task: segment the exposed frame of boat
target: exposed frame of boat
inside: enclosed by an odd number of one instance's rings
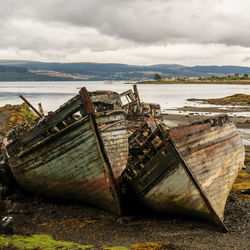
[[[161,213],[179,213],[188,214],[206,219],[215,223],[225,232],[228,232],[223,222],[225,204],[230,191],[240,169],[244,163],[244,146],[239,134],[234,124],[229,120],[227,116],[220,116],[186,126],[171,129],[161,122],[153,119],[148,120],[142,127],[131,135],[129,139],[130,153],[127,169],[123,173],[123,178],[124,182],[130,189],[135,194],[135,198],[151,209]]]
[[[138,85],[133,85],[133,90],[130,89],[119,94],[123,103],[123,109],[125,110],[127,114],[128,126],[128,130],[133,132],[137,129],[139,129],[144,122],[151,117],[163,120],[161,109],[160,105],[155,103],[146,103],[141,101],[140,99],[139,92],[137,86]]]
[[[121,214],[122,209],[120,199],[120,193],[119,178],[127,163],[128,148],[126,116],[122,110],[120,98],[117,93],[109,91],[97,91],[88,93],[86,88],[81,88],[79,94],[60,107],[58,110],[48,116],[41,119],[33,127],[29,128],[29,124],[24,123],[16,127],[5,137],[4,141],[5,147],[3,151],[9,163],[12,172],[18,183],[24,188],[34,193],[46,196],[87,203],[97,206],[116,214]]]

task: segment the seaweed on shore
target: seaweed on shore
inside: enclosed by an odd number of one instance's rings
[[[17,125],[22,123],[25,121],[29,121],[29,123],[33,123],[38,117],[30,109],[28,105],[24,103],[20,105],[12,105],[8,104],[2,107],[0,107],[0,114],[1,118],[0,123],[0,139],[6,135],[11,129]]]
[[[219,105],[249,105],[250,103],[250,95],[243,94],[239,93],[234,95],[221,98],[205,99],[200,99],[192,98],[186,99],[189,101],[198,101],[203,103]]]

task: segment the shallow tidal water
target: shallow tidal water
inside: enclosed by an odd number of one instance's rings
[[[71,82],[0,82],[0,106],[7,104],[19,104],[23,102],[19,97],[20,94],[24,95],[36,108],[38,103],[41,102],[45,112],[56,110],[61,105],[79,92],[79,88],[85,86],[89,91],[100,90],[111,90],[120,93],[132,88],[132,84],[124,84],[124,81],[114,82],[111,84],[107,84],[103,81],[75,81]],[[185,106],[206,106],[206,104],[195,103],[187,101],[188,98],[214,98],[223,97],[239,93],[250,94],[250,85],[233,85],[189,84],[190,85],[177,84],[165,85],[146,84],[142,85],[138,85],[138,88],[141,100],[145,102],[158,103],[160,104],[163,112],[178,112],[170,109],[173,109]],[[246,116],[247,114],[240,113],[236,114]]]

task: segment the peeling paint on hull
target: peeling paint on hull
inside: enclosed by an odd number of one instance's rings
[[[92,99],[92,104],[83,99],[88,94],[85,89],[84,94],[75,97],[65,104],[51,116],[47,118],[34,128],[27,131],[22,132],[23,134],[13,140],[13,135],[9,134],[9,143],[6,144],[5,153],[8,159],[13,174],[20,185],[31,192],[46,196],[90,204],[99,207],[116,214],[121,214],[120,191],[119,183],[116,180],[127,164],[128,145],[125,115],[111,103],[114,114],[109,114],[110,109],[100,112],[91,113],[92,105],[95,109],[95,95],[98,95],[98,105],[103,101],[105,105],[104,95],[116,95],[112,93],[91,93]],[[101,120],[103,125],[108,116],[111,126],[103,132],[101,129]],[[81,112],[81,117],[76,120],[72,118],[73,113]],[[119,154],[115,150],[119,144]],[[118,117],[120,121],[118,125],[116,122]],[[47,133],[52,133],[49,135],[43,135]],[[71,118],[73,122],[69,124]]]
[[[124,181],[135,193],[135,197],[152,210],[165,213],[181,213],[203,218],[218,224],[225,232],[226,229],[223,223],[223,218],[225,203],[239,170],[243,166],[244,158],[244,146],[234,124],[229,121],[226,117],[216,118],[201,123],[184,127],[180,127],[168,130],[165,126],[153,119],[148,121],[141,129],[145,131],[146,128],[151,128],[151,133],[136,132],[129,138],[130,142],[130,164],[123,174]],[[139,150],[141,146],[144,150]],[[219,122],[221,118],[223,121]]]

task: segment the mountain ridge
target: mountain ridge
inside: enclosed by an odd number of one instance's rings
[[[160,74],[162,78],[191,77],[201,77],[218,76],[238,74],[250,74],[250,67],[229,65],[220,66],[216,65],[202,66],[203,65],[190,66],[186,66],[178,64],[164,64],[142,65],[133,65],[118,63],[108,63],[86,62],[72,62],[68,63],[52,62],[45,62],[22,60],[0,60],[0,81],[37,81],[35,80],[44,81],[90,80],[124,80],[153,79],[155,73]]]

